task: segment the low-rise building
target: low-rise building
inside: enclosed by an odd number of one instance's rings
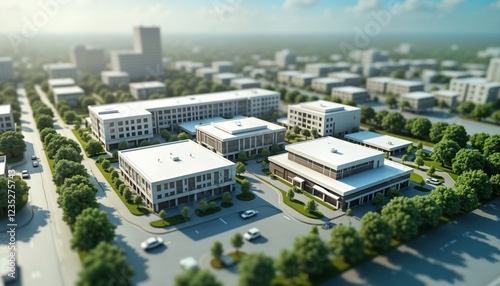
[[[331,92],[332,88],[343,86],[344,84],[341,80],[327,77],[322,77],[324,78],[316,78],[312,80],[312,88],[316,91],[329,94]]]
[[[302,73],[294,75],[291,76],[291,84],[297,87],[303,88],[311,85],[313,79],[317,78],[317,76],[312,74]]]
[[[230,80],[230,84],[231,86],[236,88],[237,89],[245,89],[256,88],[260,88],[261,86],[260,82],[255,80],[251,78],[238,78]]]
[[[198,143],[222,156],[231,160],[236,160],[240,152],[243,151],[249,156],[254,156],[260,154],[263,148],[267,148],[271,149],[272,144],[276,144],[281,147],[285,144],[285,134],[286,128],[251,116],[250,118],[236,119],[213,123],[209,125],[200,125],[196,126],[196,136]]]
[[[48,72],[50,80],[51,79],[68,78],[72,78],[76,83],[78,81],[78,77],[76,67],[74,64],[68,63],[53,63],[55,64],[50,64],[46,65],[46,68]]]
[[[384,194],[392,187],[401,190],[410,185],[410,176],[413,171],[412,168],[384,159],[384,152],[361,146],[331,137],[327,137],[284,146],[288,153],[269,157],[269,169],[272,174],[282,178],[297,187],[315,196],[339,209],[345,210],[354,206],[370,202],[378,192]]]
[[[334,73],[329,73],[328,76],[329,77],[340,80],[345,84],[343,85],[352,86],[357,86],[361,84],[361,79],[360,75],[354,73],[346,72],[332,72]]]
[[[0,131],[15,131],[16,129],[12,108],[10,104],[6,105],[0,105]]]
[[[441,63],[441,68],[444,69],[449,69],[454,70],[458,69],[459,65],[457,61],[453,60],[443,60]]]
[[[157,212],[163,209],[179,206],[203,199],[209,199],[221,196],[223,192],[231,192],[235,183],[235,164],[190,140],[179,141],[120,151],[118,155],[121,175],[125,184],[129,186],[131,191],[140,195],[147,206]]]
[[[361,113],[359,108],[322,100],[310,102],[292,105],[289,105],[288,110],[288,129],[292,130],[294,126],[298,126],[302,129],[312,130],[314,127],[317,131],[319,136],[332,136],[341,137],[358,129],[360,125],[360,117]]]
[[[14,71],[13,66],[12,59],[8,57],[0,57],[0,81],[9,81],[14,79]]]
[[[80,71],[85,73],[89,73],[98,74],[105,69],[106,62],[105,59],[104,50],[101,48],[96,48],[82,45],[78,45],[71,48],[70,53],[71,61],[76,67]]]
[[[388,82],[387,85],[386,89],[386,93],[390,92],[395,95],[402,95],[402,94],[414,92],[419,91],[424,91],[424,85],[422,82],[405,80],[394,79],[394,80]]]
[[[238,78],[241,78],[241,76],[237,74],[233,73],[220,73],[213,75],[212,79],[215,83],[223,85],[230,85],[231,81]]]
[[[395,137],[381,134],[369,131],[359,131],[361,132],[352,133],[345,136],[345,139],[349,142],[357,144],[377,150],[381,151],[388,154],[392,156],[397,154],[406,152],[408,146],[414,144],[410,141],[409,141]]]
[[[371,94],[385,94],[387,91],[387,83],[393,80],[393,78],[387,77],[371,77],[367,79],[366,87]]]
[[[447,107],[450,108],[454,107],[458,105],[458,101],[459,93],[455,91],[447,90],[439,90],[434,92],[434,94],[436,102],[442,102],[443,107]]]
[[[461,102],[470,101],[475,103],[484,104],[489,102],[493,102],[499,98],[500,87],[500,83],[489,82],[484,78],[472,77],[470,78],[452,79],[450,83],[450,90],[454,91],[459,93],[458,101]]]
[[[166,93],[166,86],[164,83],[157,81],[151,81],[147,82],[143,82],[131,83],[129,85],[131,95],[136,99],[146,99],[152,94],[158,94],[165,95]]]
[[[305,69],[305,73],[314,75],[317,77],[326,77],[327,75],[335,70],[335,64],[331,63],[312,63],[310,64],[306,64]]]
[[[48,85],[50,90],[52,90],[55,88],[64,87],[68,87],[75,86],[75,81],[71,78],[61,78],[59,79],[48,79]]]
[[[338,98],[342,101],[351,101],[357,104],[369,101],[369,95],[367,89],[351,86],[345,86],[343,87],[337,87],[332,89],[331,93],[331,97],[334,98]]]
[[[101,74],[101,79],[104,83],[113,88],[117,87],[121,84],[129,84],[130,78],[128,74],[129,73],[118,71],[102,71]]]
[[[294,52],[290,50],[286,49],[279,51],[275,53],[275,61],[274,61],[277,66],[281,68],[287,68],[296,64],[296,56]]]
[[[53,91],[54,99],[56,104],[62,101],[66,101],[70,106],[78,106],[80,98],[84,96],[84,90],[78,86],[73,86],[69,87],[64,87],[54,88]]]
[[[204,67],[204,64],[201,62],[187,62],[184,68],[186,72],[191,73],[196,73],[197,70]]]
[[[233,73],[234,71],[234,66],[232,62],[228,61],[214,61],[216,62],[212,62],[212,69],[213,69],[218,73]]]
[[[286,85],[291,84],[292,76],[298,75],[302,73],[301,72],[294,70],[289,70],[287,71],[282,71],[278,72],[278,82]]]
[[[408,101],[408,106],[402,108],[417,113],[423,112],[427,111],[431,109],[435,106],[435,98],[434,94],[419,91],[417,92],[412,92],[401,95],[401,101]]]
[[[489,81],[496,82],[500,82],[500,58],[492,58],[490,61],[488,68],[487,74],[487,78]]]
[[[218,73],[215,69],[208,67],[204,67],[196,70],[196,76],[202,78],[209,80],[211,80],[213,76],[214,75]]]

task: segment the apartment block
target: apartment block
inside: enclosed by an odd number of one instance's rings
[[[121,84],[126,84],[128,85],[130,80],[130,76],[126,72],[114,71],[102,71],[101,74],[101,79],[104,83],[113,88],[117,87]]]
[[[143,99],[147,99],[150,95],[154,94],[158,94],[165,95],[166,93],[166,86],[164,83],[157,81],[151,81],[149,82],[144,82],[130,83],[129,86],[131,95],[136,99],[143,100]]]
[[[292,66],[296,64],[296,57],[295,53],[290,50],[286,49],[282,50],[275,53],[275,62],[278,67],[282,68],[286,68],[290,66]]]
[[[68,87],[75,86],[75,81],[71,78],[59,78],[57,79],[48,79],[48,84],[49,88],[51,91],[55,88],[64,87]]]
[[[305,73],[314,75],[317,77],[325,77],[330,73],[336,70],[335,64],[331,63],[312,63],[310,64],[306,64],[305,69]]]
[[[490,61],[488,68],[487,75],[487,80],[493,82],[500,82],[500,58],[492,58]]]
[[[234,65],[232,62],[228,61],[215,61],[214,63],[213,61],[211,67],[218,73],[233,73],[234,71]]]
[[[312,74],[302,73],[294,75],[291,76],[291,83],[292,85],[297,87],[304,88],[311,85],[313,79],[317,78],[317,76]]]
[[[71,62],[76,66],[77,70],[84,73],[99,74],[100,72],[105,70],[106,62],[103,49],[88,46],[78,45],[71,48],[70,53]]]
[[[347,86],[359,86],[361,83],[361,76],[355,73],[345,72],[334,72],[328,74],[328,77],[340,80]]]
[[[324,78],[316,78],[312,80],[312,88],[316,91],[323,93],[331,94],[330,93],[332,89],[333,88],[343,86],[344,84],[342,80],[326,77],[322,77]]]
[[[367,79],[366,86],[370,94],[385,94],[387,91],[387,83],[393,80],[393,78],[387,77],[371,77]]]
[[[343,101],[351,101],[357,104],[367,102],[369,99],[369,95],[367,89],[351,86],[344,86],[342,87],[337,87],[332,89],[331,92],[331,97],[334,98],[338,98]]]
[[[470,77],[472,78],[452,79],[450,83],[450,90],[454,91],[459,93],[458,101],[461,102],[470,101],[481,104],[492,102],[500,98],[499,91],[500,93],[500,83],[493,82],[489,82],[484,78]]]
[[[458,105],[458,101],[459,93],[455,91],[447,90],[439,90],[434,92],[434,94],[436,102],[443,102],[445,107],[451,108],[456,106]]]
[[[10,104],[8,105],[0,105],[0,131],[15,131],[16,127],[15,123],[12,109]]]
[[[401,101],[407,101],[410,105],[404,109],[417,113],[425,112],[432,109],[435,105],[436,100],[434,94],[423,92],[417,91],[419,92],[412,92],[401,95]]]
[[[68,63],[57,63],[53,64],[49,64],[45,66],[48,72],[49,78],[50,79],[72,78],[76,83],[78,81],[78,77],[76,67],[74,64]]]
[[[395,95],[402,95],[402,94],[414,92],[419,91],[424,91],[424,85],[422,82],[405,80],[399,80],[393,79],[395,80],[390,81],[387,83],[386,92],[388,93],[390,92]]]
[[[278,82],[286,85],[291,84],[292,79],[292,75],[293,76],[301,74],[301,72],[293,70],[290,70],[286,71],[282,71],[278,72]]]
[[[14,71],[13,66],[12,59],[8,57],[0,57],[0,81],[9,81],[14,79]]]
[[[241,78],[242,77],[238,74],[232,73],[219,73],[212,76],[212,79],[215,83],[223,85],[230,85],[231,81],[235,79]]]
[[[54,99],[56,104],[60,102],[61,101],[65,101],[71,106],[78,106],[80,98],[84,96],[84,90],[81,88],[77,86],[73,86],[69,87],[64,87],[54,88],[53,91]]]
[[[230,83],[231,86],[237,89],[243,89],[260,88],[261,86],[260,82],[251,78],[237,78],[231,80]]]
[[[198,68],[196,71],[196,76],[202,78],[209,80],[211,80],[213,76],[214,75],[218,73],[217,71],[212,68],[206,67],[202,67],[204,68]]]

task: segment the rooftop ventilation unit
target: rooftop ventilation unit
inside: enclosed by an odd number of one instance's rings
[[[241,126],[242,125],[240,121],[235,121],[235,123],[237,126]]]
[[[175,162],[180,161],[179,157],[177,156],[173,156],[171,153],[170,159]]]
[[[392,145],[394,144],[390,141],[388,141],[387,143],[388,145]]]
[[[337,153],[337,149],[336,148],[332,148],[331,151],[331,153]]]

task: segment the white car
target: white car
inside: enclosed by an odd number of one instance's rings
[[[150,237],[145,241],[141,243],[141,248],[145,249],[143,250],[148,250],[159,246],[163,244],[163,239],[160,237]]]
[[[254,228],[249,229],[243,236],[245,239],[249,241],[257,238],[261,236],[260,230],[259,229],[254,227]]]
[[[242,213],[241,213],[240,217],[244,219],[249,218],[253,216],[254,216],[259,213],[258,211],[251,209],[249,210],[247,210]]]
[[[27,170],[23,170],[22,173],[22,178],[25,179],[29,178],[30,176]]]
[[[198,264],[195,258],[191,257],[187,257],[185,258],[180,260],[180,264],[181,268],[186,269],[184,270],[192,269],[196,269],[198,268]]]
[[[39,166],[39,162],[37,161],[32,161],[32,166],[34,167],[38,167]]]
[[[426,182],[434,185],[440,185],[441,183],[440,181],[434,178],[428,178],[427,177]]]

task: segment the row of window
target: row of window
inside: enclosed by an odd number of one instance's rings
[[[139,124],[143,122],[146,123],[148,122],[148,118],[139,119],[141,118],[133,120],[135,119],[122,121],[118,121],[117,125],[120,126],[132,124]],[[114,122],[110,122],[109,125],[109,127],[114,127],[115,125],[115,123]]]

